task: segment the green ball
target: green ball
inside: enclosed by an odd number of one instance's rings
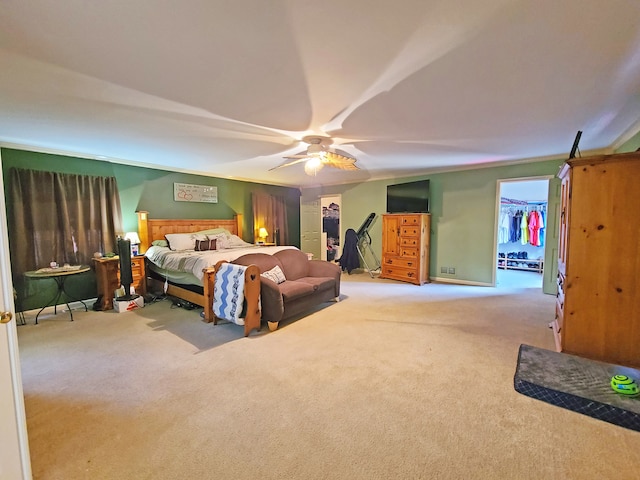
[[[625,375],[614,375],[611,380],[611,386],[614,391],[620,394],[628,396],[636,396],[640,394],[640,390],[636,382],[631,378]]]

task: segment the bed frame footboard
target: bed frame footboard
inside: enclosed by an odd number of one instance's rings
[[[261,324],[261,312],[259,303],[260,289],[260,269],[255,265],[249,265],[245,272],[245,277],[244,294],[246,305],[246,314],[244,320],[244,336],[248,336],[253,329],[260,330]],[[227,262],[223,260],[216,263],[213,268],[207,268],[203,270],[204,276],[204,297],[206,305],[204,307],[204,321],[217,324],[218,319],[213,313],[213,295],[215,279],[215,274],[220,265]]]

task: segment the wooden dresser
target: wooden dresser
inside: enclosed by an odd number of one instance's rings
[[[559,240],[556,315],[552,325],[558,350],[605,362],[640,367],[640,221],[637,216],[640,211],[640,153],[635,153],[598,156],[569,160],[562,168],[558,176],[562,179]]]
[[[429,257],[430,235],[430,214],[411,213],[413,214],[383,214],[383,226],[382,270],[380,278],[385,278],[404,281],[420,285],[429,282]]]
[[[96,274],[98,293],[95,310],[108,310],[113,309],[113,305],[114,291],[120,287],[119,270],[119,256],[108,258],[104,257],[99,259],[94,259]],[[131,258],[133,286],[137,294],[144,295],[146,292],[145,269],[144,256],[136,256]]]

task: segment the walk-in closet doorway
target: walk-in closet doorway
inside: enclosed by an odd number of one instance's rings
[[[512,180],[500,180],[497,201],[498,208],[496,232],[497,245],[496,250],[496,287],[530,288],[542,288],[544,278],[546,250],[548,237],[547,230],[549,195],[549,178],[541,177]]]

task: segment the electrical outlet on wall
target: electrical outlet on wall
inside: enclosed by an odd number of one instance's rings
[[[456,275],[455,274],[455,269],[456,271],[455,267],[449,267],[448,270],[448,274]]]
[[[448,272],[448,267],[441,267],[440,272],[443,274],[447,274]]]

